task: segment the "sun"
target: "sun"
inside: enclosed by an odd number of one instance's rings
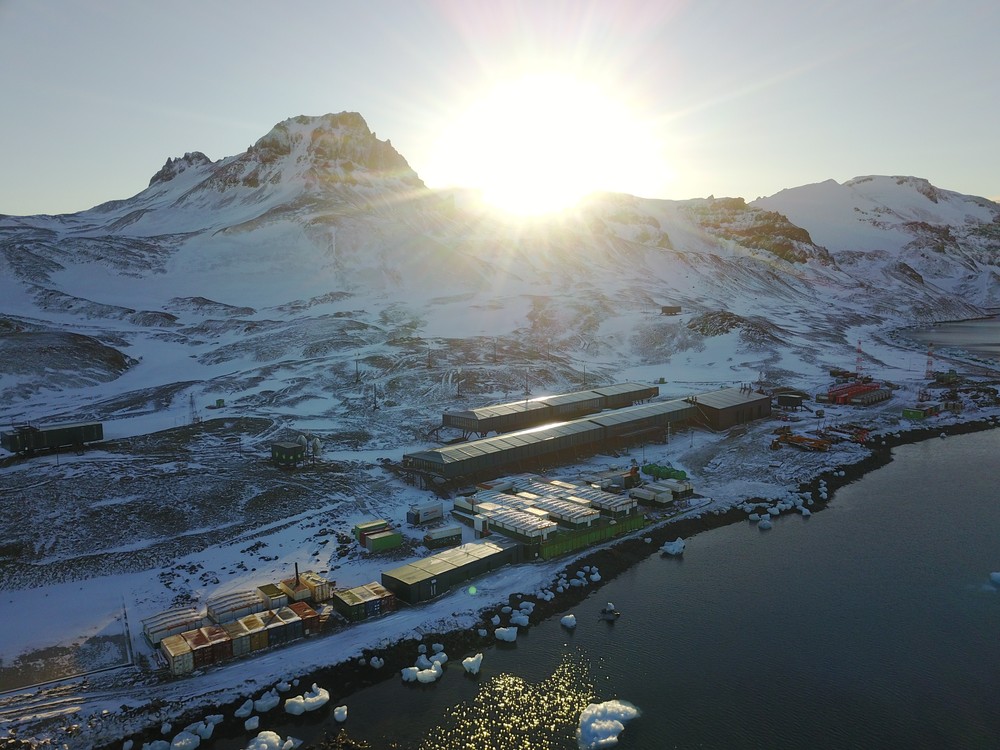
[[[645,126],[626,104],[594,84],[561,73],[525,75],[498,84],[470,104],[449,126],[436,145],[431,171],[439,182],[477,189],[486,203],[507,213],[523,216],[546,214],[570,208],[595,190],[640,193],[650,181],[648,173],[655,145]]]

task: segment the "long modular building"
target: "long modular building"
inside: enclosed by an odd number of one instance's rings
[[[516,544],[506,540],[470,542],[381,573],[381,584],[402,601],[412,604],[431,599],[448,592],[456,585],[515,561]]]
[[[476,434],[483,438],[491,432],[499,434],[528,428],[548,423],[571,420],[607,409],[617,409],[645,401],[659,395],[659,388],[655,386],[632,383],[620,383],[571,393],[540,397],[464,410],[451,410],[443,414],[443,426],[461,429],[464,435]]]
[[[540,463],[576,458],[596,451],[602,446],[665,433],[673,425],[679,425],[693,420],[697,414],[696,406],[684,400],[678,399],[623,408],[576,420],[542,426],[478,440],[403,455],[403,466],[448,479],[478,476],[495,476],[512,468],[534,468]]]

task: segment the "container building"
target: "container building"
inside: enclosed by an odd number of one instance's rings
[[[302,632],[303,636],[309,636],[319,632],[320,628],[320,620],[319,615],[316,610],[303,601],[297,601],[289,604],[288,608],[294,612],[300,619],[302,626]]]
[[[407,512],[406,517],[407,523],[414,525],[424,524],[442,519],[444,514],[443,503],[439,502],[431,502],[411,507]]]
[[[374,520],[357,524],[352,528],[352,533],[355,538],[360,544],[364,545],[365,541],[365,537],[367,534],[380,532],[389,528],[389,522],[383,519]]]
[[[359,586],[334,592],[333,599],[334,608],[350,622],[356,622],[367,619],[381,616],[395,610],[395,595],[377,581]]]
[[[768,395],[749,388],[734,387],[703,393],[684,399],[696,408],[697,419],[710,428],[717,431],[770,416],[771,412],[771,400]]]
[[[301,617],[293,610],[287,606],[276,611],[277,617],[281,619],[285,624],[286,641],[293,641],[304,637],[304,627]]]
[[[260,615],[265,629],[267,633],[268,645],[270,647],[283,645],[288,642],[289,638],[287,623],[284,619],[280,617],[277,610],[268,610]]]
[[[210,645],[212,652],[212,662],[217,663],[232,658],[233,654],[233,650],[230,637],[226,629],[219,625],[214,625],[210,624],[201,628],[201,632],[203,633]]]
[[[206,603],[207,613],[211,619],[220,624],[234,621],[246,615],[262,611],[266,607],[256,591],[238,591],[208,599]]]
[[[236,658],[245,656],[251,652],[251,642],[250,633],[245,624],[239,620],[227,622],[221,626],[227,633],[231,642],[232,656]]]
[[[279,589],[286,594],[289,602],[303,601],[310,599],[312,594],[311,590],[299,574],[291,578],[282,580],[277,584]]]
[[[164,637],[182,633],[188,630],[197,629],[205,624],[205,617],[193,608],[179,608],[166,611],[145,619],[142,622],[144,634],[152,646],[158,646]]]
[[[462,544],[463,532],[461,525],[450,525],[429,530],[423,537],[423,543],[430,549],[436,549]]]
[[[194,669],[193,654],[188,641],[180,634],[163,637],[159,644],[160,649],[167,662],[171,675],[178,676],[191,673]]]
[[[443,426],[461,429],[465,436],[476,434],[483,438],[491,433],[503,433],[521,430],[552,422],[558,422],[570,420],[607,409],[615,409],[645,401],[659,395],[659,389],[655,386],[632,383],[621,383],[588,390],[550,396],[545,396],[466,410],[447,411],[443,415]]]
[[[515,561],[517,545],[507,540],[499,539],[495,541],[480,541],[467,543],[381,573],[381,584],[402,601],[412,604],[431,599],[448,592],[454,587],[466,581]]]
[[[85,444],[103,440],[103,424],[99,422],[81,422],[77,423],[63,423],[44,426],[20,425],[11,430],[0,432],[0,446],[13,453],[29,453],[39,450],[55,450],[65,447],[82,448]]]
[[[264,606],[264,610],[271,610],[278,609],[288,604],[288,595],[275,584],[270,583],[257,587],[258,595]]]
[[[365,535],[365,546],[368,551],[372,553],[380,553],[398,547],[402,544],[403,538],[399,532],[388,529]]]
[[[184,638],[191,650],[192,654],[193,669],[200,669],[213,663],[214,659],[212,644],[201,628],[197,629],[184,631],[181,635]]]
[[[277,442],[271,444],[271,454],[272,462],[278,466],[285,468],[291,468],[296,466],[304,461],[306,457],[306,445],[294,442]]]
[[[250,640],[250,651],[256,651],[268,648],[269,644],[268,637],[268,633],[264,622],[263,613],[248,615],[239,619],[238,622],[244,626],[249,634]]]
[[[332,587],[335,583],[312,571],[306,571],[299,576],[309,589],[312,601],[318,603],[327,601],[331,595]]]

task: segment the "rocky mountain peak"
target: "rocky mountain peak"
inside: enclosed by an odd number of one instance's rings
[[[213,162],[203,153],[199,151],[191,152],[185,153],[183,157],[173,158],[168,158],[164,166],[150,179],[149,186],[168,182],[188,168],[209,165]]]

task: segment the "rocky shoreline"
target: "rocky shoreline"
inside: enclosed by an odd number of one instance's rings
[[[532,601],[535,607],[529,617],[532,625],[564,613],[589,596],[602,585],[648,557],[665,542],[680,537],[685,538],[733,523],[747,521],[747,514],[737,507],[726,511],[659,523],[619,541],[571,560],[574,567],[598,566],[603,581],[586,587],[571,587],[550,601],[538,600],[531,596],[511,595],[506,605],[515,608],[523,601]],[[299,720],[320,725],[329,719],[333,708],[358,691],[390,679],[399,679],[399,670],[412,665],[419,644],[442,643],[447,653],[457,655],[483,650],[495,644],[493,636],[480,637],[475,627],[430,635],[421,640],[402,639],[387,647],[364,652],[364,664],[358,658],[318,669],[298,679],[301,685],[319,684],[330,692],[330,703],[322,709]],[[797,491],[813,497],[812,512],[821,512],[832,499],[838,489],[891,462],[893,448],[934,438],[979,432],[1000,426],[1000,416],[978,421],[900,431],[874,437],[868,444],[870,455],[855,463],[830,469],[799,485]],[[220,713],[227,717],[216,727],[215,738],[233,738],[247,736],[241,719],[232,718],[241,701],[190,711],[172,721],[177,728],[202,720],[206,713]],[[365,748],[369,745],[351,739],[345,730],[332,728],[322,740],[308,746],[319,750]],[[137,748],[143,743],[164,738],[157,726],[131,736]],[[478,612],[483,628],[492,631],[489,621],[506,604],[498,603]],[[384,659],[384,666],[376,671],[366,663],[374,656]],[[120,749],[122,740],[97,747],[102,750]],[[821,498],[821,484],[825,489],[826,499]]]

